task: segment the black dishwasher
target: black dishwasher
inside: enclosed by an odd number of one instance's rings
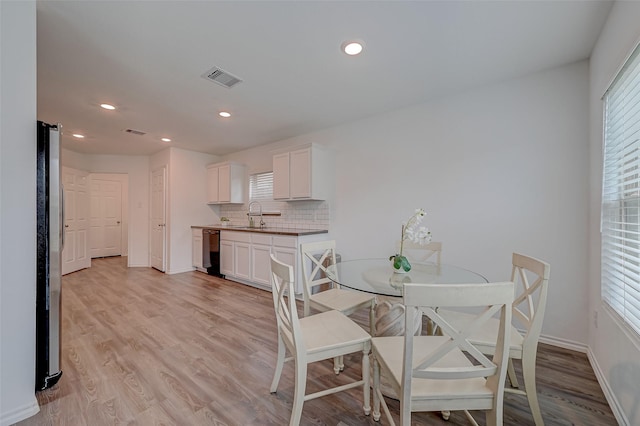
[[[224,277],[220,272],[220,231],[212,229],[203,229],[203,268],[205,268],[208,274],[224,278]]]

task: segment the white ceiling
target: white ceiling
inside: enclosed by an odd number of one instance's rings
[[[38,120],[63,123],[63,147],[84,153],[147,155],[168,147],[159,138],[171,137],[173,146],[220,155],[326,128],[373,115],[429,101],[436,97],[588,58],[613,3],[609,1],[266,1],[41,1],[37,2]],[[200,76],[215,65],[245,80],[229,90]],[[339,51],[342,42],[353,37],[365,41],[365,52],[352,58]],[[117,111],[105,111],[98,106],[104,101],[118,106]],[[225,120],[216,115],[221,110],[229,110],[234,116]],[[125,128],[146,132],[145,137],[124,133]],[[81,142],[69,136],[74,132],[87,135]]]

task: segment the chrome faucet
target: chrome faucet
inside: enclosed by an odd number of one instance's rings
[[[265,223],[263,220],[263,216],[262,207],[261,203],[257,201],[253,201],[249,203],[249,210],[247,214],[249,218],[249,225],[250,227],[254,227],[253,220],[252,216],[260,216],[260,220],[259,224],[260,228],[264,227]],[[259,213],[254,213],[252,210],[252,206],[256,203],[259,207]]]

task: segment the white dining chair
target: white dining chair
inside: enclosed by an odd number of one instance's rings
[[[403,244],[403,255],[405,255],[410,262],[426,262],[430,261],[435,263],[437,265],[441,265],[442,243],[433,241],[426,244],[421,244],[406,240]],[[396,249],[399,253],[401,241],[396,241]]]
[[[537,349],[543,322],[547,296],[550,265],[543,261],[517,253],[512,254],[512,269],[511,280],[515,283],[516,295],[513,304],[513,323],[510,327],[511,342],[509,352],[508,375],[511,387],[505,387],[505,392],[526,395],[535,424],[539,426],[544,424],[538,401],[535,374]],[[495,349],[494,342],[498,327],[498,319],[493,319],[471,335],[470,340],[486,354],[493,354]],[[461,324],[469,321],[469,316],[461,312],[441,310],[440,314],[453,324]],[[522,370],[524,385],[524,390],[519,389],[519,385],[513,364],[513,359],[522,359]]]
[[[376,421],[380,419],[381,404],[390,425],[396,425],[381,390],[380,377],[382,372],[400,400],[400,425],[405,426],[411,425],[411,412],[424,411],[464,410],[470,421],[478,426],[467,410],[486,410],[486,425],[503,425],[503,393],[508,357],[509,335],[506,331],[511,319],[511,308],[514,292],[513,282],[474,284],[424,284],[408,283],[404,285],[403,303],[406,307],[405,321],[408,328],[414,322],[414,317],[423,315],[438,325],[443,332],[443,336],[415,336],[406,332],[404,336],[376,337],[372,338],[374,381],[374,401],[373,416]],[[496,350],[493,359],[488,359],[467,337],[495,314],[499,314],[499,332],[494,343]],[[448,307],[481,308],[481,312],[470,322],[461,327],[454,326],[441,317],[433,306]]]
[[[337,310],[348,316],[361,309],[369,309],[369,327],[371,335],[375,335],[375,316],[376,296],[368,293],[342,289],[340,285],[329,279],[327,275],[327,267],[336,264],[336,244],[333,240],[300,244],[300,249],[302,260],[304,313],[305,317],[310,315],[312,308],[322,312],[330,310]],[[344,363],[340,357],[334,361],[334,370],[337,375],[344,367]],[[323,285],[327,285],[331,288],[316,292]],[[332,275],[337,276],[336,270]]]
[[[295,364],[295,387],[290,426],[299,425],[302,413],[303,403],[309,400],[361,386],[363,390],[363,408],[365,416],[371,413],[370,401],[369,356],[371,345],[371,336],[353,321],[340,312],[333,310],[302,318],[298,317],[294,288],[293,267],[280,262],[271,253],[271,276],[273,299],[276,316],[278,335],[278,350],[276,366],[270,392],[276,393],[285,361],[293,360]],[[362,352],[362,379],[309,394],[305,394],[307,375],[307,364],[357,352]],[[285,358],[287,350],[293,356]]]

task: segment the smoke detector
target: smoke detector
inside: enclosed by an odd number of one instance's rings
[[[217,67],[213,67],[202,75],[203,78],[207,79],[225,87],[230,88],[243,81],[243,80]]]

